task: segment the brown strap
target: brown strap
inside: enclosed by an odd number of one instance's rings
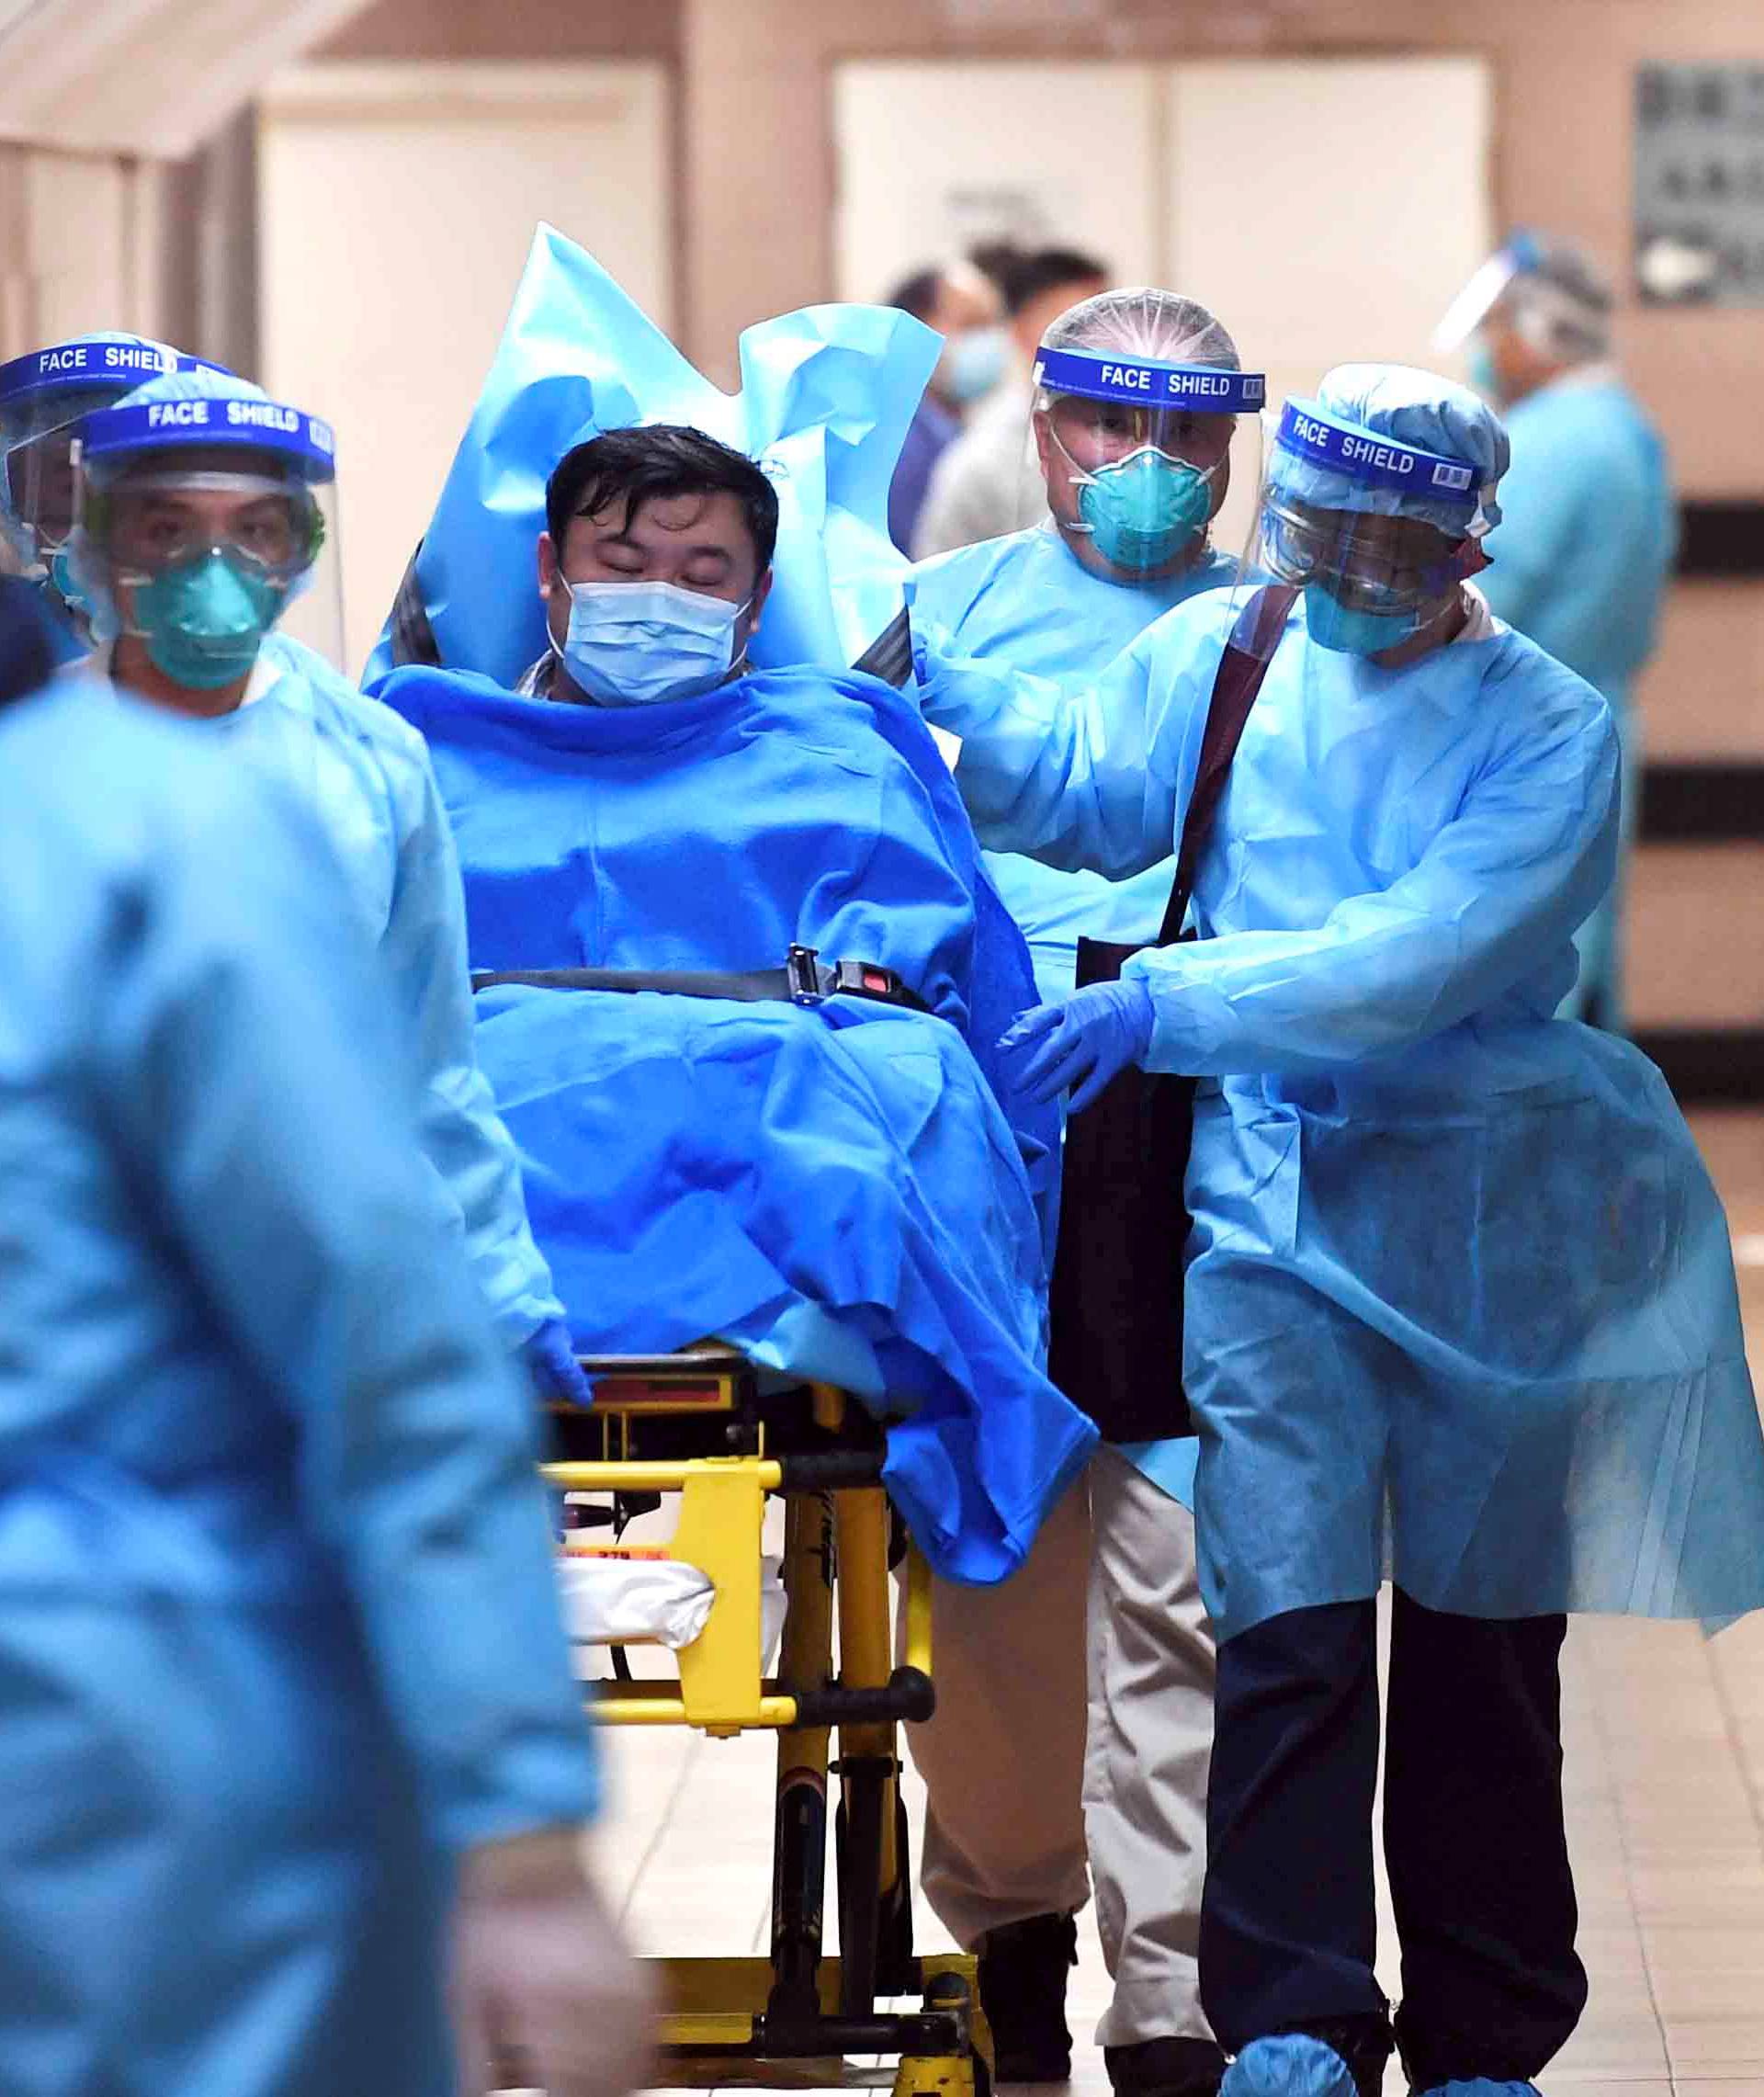
[[[1216,674],[1194,784],[1184,818],[1171,892],[1158,939],[1159,946],[1170,945],[1181,936],[1200,856],[1204,848],[1241,736],[1276,644],[1297,593],[1294,588],[1270,584],[1252,595],[1234,628]]]

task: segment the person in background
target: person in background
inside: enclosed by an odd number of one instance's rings
[[[198,370],[164,374],[83,422],[69,567],[109,676],[139,697],[197,722],[233,761],[276,777],[322,822],[346,881],[354,919],[375,949],[406,1024],[406,1047],[422,1072],[421,1139],[453,1229],[462,1234],[479,1283],[510,1349],[522,1353],[543,1395],[586,1404],[592,1398],[528,1223],[517,1159],[477,1061],[461,890],[452,839],[424,742],[387,708],[361,695],[314,650],[275,629],[292,606],[316,629],[336,623],[334,544],[324,504],[335,474],[328,426],[228,374]]]
[[[14,698],[24,664],[0,595],[0,1152],[10,1164],[0,1245],[0,2086],[12,2097],[129,2090],[139,2097],[436,2097],[501,2086],[511,2056],[555,2097],[617,2097],[641,2080],[649,2015],[643,1985],[583,1857],[583,1826],[596,1808],[595,1763],[559,1616],[529,1396],[493,1337],[413,1139],[413,1103],[372,963],[323,841],[298,808],[167,718],[83,678]]]
[[[1501,488],[1503,521],[1487,542],[1492,563],[1478,584],[1493,612],[1592,684],[1611,703],[1623,750],[1623,852],[1611,894],[1576,936],[1582,969],[1566,1012],[1612,1030],[1623,1029],[1623,864],[1638,822],[1643,736],[1632,688],[1655,647],[1661,605],[1677,545],[1677,507],[1661,438],[1611,359],[1612,292],[1599,266],[1571,241],[1521,231],[1477,272],[1442,324],[1440,347],[1464,348],[1473,381],[1505,414],[1513,460]]]
[[[971,261],[963,260],[917,272],[900,284],[885,302],[913,316],[944,336],[944,350],[906,436],[889,491],[888,533],[900,552],[910,553],[932,473],[941,455],[960,433],[964,414],[1002,380],[1009,358],[1000,293],[989,277]]]
[[[1086,254],[1066,248],[1051,247],[1007,258],[1000,264],[1009,329],[1010,363],[1002,381],[976,410],[968,424],[937,458],[910,550],[918,560],[1023,529],[1042,520],[1048,514],[1042,467],[1029,436],[1028,409],[1035,363],[1050,324],[1068,309],[1105,290],[1109,280],[1105,266]]]
[[[1197,1953],[1215,1656],[1197,1583],[1193,1518],[1157,1473],[1107,1443],[1049,1519],[1025,1568],[997,1593],[934,1589],[940,1706],[911,1743],[931,1797],[922,1880],[929,1902],[961,1944],[975,1946],[1002,2081],[1060,2080],[1070,2069],[1063,1999],[1090,1868],[1115,1996],[1098,2031],[1111,2080],[1119,2091],[1210,2091],[1225,2065],[1198,2003]],[[1145,288],[1102,292],[1040,322],[1032,426],[1047,521],[918,564],[905,584],[910,619],[935,629],[951,653],[1043,676],[1093,676],[1174,605],[1234,580],[1238,564],[1211,547],[1208,528],[1228,490],[1238,414],[1256,414],[1264,389],[1211,312],[1178,293]],[[1079,935],[1135,946],[1156,940],[1172,883],[1170,859],[1125,884],[994,853],[988,870],[1028,941],[1044,1000],[1072,992]]]
[[[54,618],[51,629],[61,661],[76,661],[86,652],[83,614],[66,596],[65,545],[74,523],[72,448],[80,420],[95,408],[113,404],[147,380],[163,372],[219,369],[164,344],[127,333],[102,331],[51,345],[0,365],[0,566],[37,584]]]

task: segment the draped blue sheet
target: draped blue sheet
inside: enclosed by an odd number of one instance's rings
[[[952,785],[909,702],[876,680],[803,670],[752,674],[699,698],[636,712],[515,697],[477,676],[408,668],[378,688],[428,740],[462,860],[473,967],[502,970],[571,967],[744,971],[779,968],[791,942],[894,969],[932,1009],[927,1014],[840,999],[813,1009],[658,995],[498,988],[481,995],[480,1055],[523,1159],[531,1218],[584,1351],[652,1350],[721,1336],[772,1366],[842,1384],[890,1418],[888,1483],[926,1553],[947,1578],[989,1582],[1010,1573],[1094,1436],[1042,1373],[1045,1247],[1023,1146],[963,1037],[972,1026],[978,854]],[[1045,1174],[1052,1156],[1030,1143],[1033,1169]]]

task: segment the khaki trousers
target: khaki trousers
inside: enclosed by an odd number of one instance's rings
[[[1215,1661],[1196,1580],[1193,1516],[1106,1446],[1052,1512],[1023,1567],[1002,1587],[973,1590],[938,1581],[933,1593],[936,1717],[907,1736],[930,1795],[922,1876],[927,1902],[963,1948],[1006,1922],[1082,1908],[1095,1876],[1098,1926],[1116,1992],[1098,2043],[1121,2046],[1159,2036],[1208,2035],[1198,2003],[1196,1962]]]

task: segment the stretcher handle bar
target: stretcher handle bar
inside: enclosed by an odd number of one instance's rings
[[[933,1681],[916,1667],[896,1667],[886,1686],[843,1687],[835,1683],[824,1688],[801,1691],[796,1695],[799,1725],[812,1728],[901,1722],[924,1723],[933,1716],[936,1699]]]
[[[970,2049],[965,2012],[933,2010],[901,2014],[864,2017],[819,2016],[797,2022],[767,2014],[753,2019],[753,2039],[748,2046],[713,2048],[718,2057],[756,2057],[763,2059],[817,2058],[840,2055],[901,2055],[916,2058],[960,2058]]]
[[[752,1374],[752,1365],[738,1352],[711,1348],[697,1353],[680,1351],[664,1354],[619,1354],[579,1355],[578,1359],[587,1374],[615,1377],[645,1377],[702,1380],[707,1374]]]
[[[702,1471],[706,1463],[730,1461],[724,1459],[695,1459],[671,1462],[570,1461],[542,1466],[542,1475],[548,1485],[566,1491],[671,1492],[684,1491],[690,1477]],[[777,1491],[784,1481],[784,1464],[771,1459],[731,1459],[751,1468],[762,1491]]]
[[[881,1485],[886,1451],[879,1447],[869,1450],[833,1450],[785,1455],[778,1465],[783,1474],[783,1491],[795,1492],[801,1491],[853,1490]]]

